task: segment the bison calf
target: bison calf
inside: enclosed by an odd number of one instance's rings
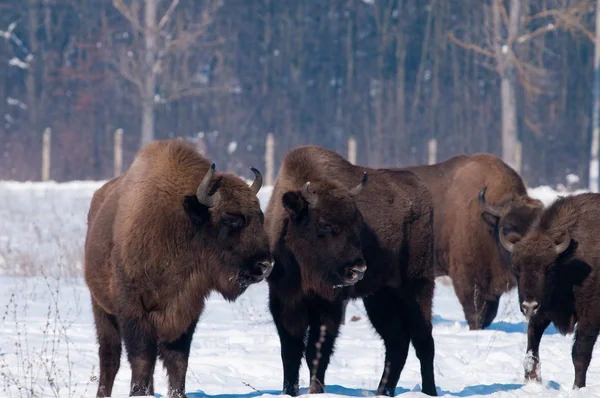
[[[574,388],[584,387],[586,383],[586,375],[600,327],[600,249],[598,238],[600,231],[600,194],[587,193],[558,199],[546,209],[532,226],[529,232],[521,239],[517,236],[500,234],[501,243],[512,255],[512,262],[517,281],[520,310],[528,318],[527,359],[525,365],[525,379],[540,381],[539,356],[539,348],[541,337],[551,321],[563,335],[573,332],[575,323],[578,325],[572,350],[572,358],[575,370]]]
[[[309,393],[324,392],[325,375],[339,330],[342,317],[344,300],[362,298],[371,323],[384,341],[386,349],[383,375],[377,390],[379,394],[393,396],[406,359],[411,340],[421,364],[422,392],[437,396],[433,372],[434,350],[431,316],[434,287],[433,252],[432,199],[425,185],[411,172],[370,169],[354,166],[334,152],[314,146],[305,146],[290,151],[284,158],[266,213],[266,227],[276,267],[268,278],[270,310],[280,338],[283,369],[283,392],[296,397],[299,393],[299,370],[303,354],[311,373]]]
[[[542,202],[529,197],[524,183],[520,176],[500,159],[490,154],[481,153],[470,155],[460,155],[433,165],[408,167],[430,188],[435,205],[434,233],[435,237],[435,276],[447,275],[451,277],[456,294],[463,308],[466,320],[471,330],[483,329],[490,325],[497,313],[500,296],[515,287],[515,280],[511,271],[509,255],[503,250],[498,242],[499,227],[503,227],[504,231],[523,235],[543,208]]]
[[[272,266],[267,237],[263,225],[264,218],[256,195],[262,184],[262,175],[254,168],[255,180],[251,186],[232,174],[215,173],[215,167],[181,139],[152,142],[140,150],[130,168],[122,175],[108,182],[94,194],[88,215],[88,229],[85,244],[85,279],[90,291],[99,347],[100,375],[97,396],[110,396],[116,374],[120,366],[121,341],[124,341],[132,371],[130,396],[153,395],[153,376],[157,355],[162,361],[168,374],[168,396],[185,397],[185,379],[193,334],[207,296],[215,289],[232,302],[251,284],[261,281],[270,273]]]

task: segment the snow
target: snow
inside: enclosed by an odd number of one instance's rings
[[[98,363],[94,325],[87,287],[80,276],[89,202],[93,193],[105,181],[77,181],[65,183],[0,181],[0,317],[0,396],[94,396],[97,387]],[[594,358],[588,371],[588,387],[572,391],[574,371],[571,359],[572,336],[561,336],[552,325],[547,329],[540,348],[542,384],[525,383],[523,377],[526,364],[526,321],[518,310],[516,290],[501,297],[498,316],[486,331],[469,331],[460,307],[448,278],[438,278],[434,301],[435,376],[440,396],[479,397],[580,397],[600,396],[600,361]],[[194,337],[186,385],[189,397],[251,397],[280,395],[282,376],[279,340],[267,306],[267,284],[252,285],[236,303],[228,303],[217,294],[211,295]],[[361,301],[351,302],[326,378],[328,397],[373,396],[382,372],[384,351],[382,342],[370,325]],[[412,346],[396,392],[404,397],[424,396],[420,391],[419,364]],[[124,397],[128,395],[130,369],[124,352],[112,396]],[[530,188],[530,194],[549,205],[559,193],[548,187]],[[166,396],[166,376],[160,364],[155,373],[156,396]],[[308,369],[303,362],[300,383],[304,394],[309,382]],[[264,187],[259,194],[261,205],[266,206],[273,187]]]
[[[29,64],[25,62],[22,61],[16,57],[12,57],[8,62],[9,65],[21,68],[22,69],[27,69],[29,68]]]

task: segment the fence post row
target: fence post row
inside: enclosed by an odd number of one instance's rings
[[[120,128],[115,131],[114,142],[114,177],[120,176],[122,172],[123,158],[123,150],[122,146],[123,142],[123,130],[124,129]]]
[[[356,164],[357,158],[357,149],[356,144],[357,146],[356,139],[352,137],[348,139],[348,161],[352,164]]]
[[[432,165],[436,163],[437,161],[437,138],[433,138],[429,140],[428,145],[428,165]]]
[[[265,161],[265,169],[266,167],[265,174],[266,178],[265,179],[265,184],[269,186],[274,184],[274,136],[272,133],[268,133],[266,138]]]
[[[42,156],[42,168],[41,172],[42,176],[42,181],[49,181],[50,177],[50,156],[51,132],[51,128],[47,127],[44,131],[43,135]]]

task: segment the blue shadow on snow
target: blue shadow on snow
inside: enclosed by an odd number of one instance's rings
[[[527,334],[528,322],[513,323],[500,321],[498,322],[494,322],[484,330],[487,331],[501,331],[507,333],[518,333]],[[433,325],[452,324],[458,322],[461,327],[467,327],[466,321],[459,321],[449,320],[445,319],[439,315],[434,315],[432,318]],[[559,332],[552,323],[545,331],[543,335],[554,335],[559,334]]]
[[[480,385],[468,386],[458,392],[454,392],[442,390],[438,387],[437,391],[439,396],[444,396],[469,397],[479,395],[490,395],[497,392],[506,392],[518,390],[524,386],[524,384],[506,384],[496,383],[489,385]],[[188,398],[253,398],[265,395],[277,396],[281,396],[281,390],[267,390],[259,392],[255,391],[244,394],[223,394],[209,395],[200,390],[195,392],[187,392]],[[355,397],[376,396],[374,390],[351,388],[347,388],[337,385],[328,385],[324,393]],[[554,381],[548,381],[545,387],[555,390],[560,390],[560,385]],[[400,396],[404,393],[415,391],[399,387],[397,387],[395,396]],[[300,388],[300,395],[307,394],[309,388]],[[162,395],[156,393],[155,398],[162,398]]]

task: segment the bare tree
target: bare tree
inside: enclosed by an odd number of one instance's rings
[[[561,6],[544,10],[532,15],[528,15],[529,2],[521,0],[509,0],[510,5],[508,10],[505,5],[505,0],[491,0],[491,10],[489,6],[486,15],[488,21],[491,13],[491,21],[486,28],[482,43],[469,43],[457,38],[454,31],[449,32],[449,39],[456,44],[464,48],[475,52],[495,62],[495,69],[500,77],[501,113],[502,156],[504,161],[512,167],[516,167],[516,150],[518,133],[516,92],[518,81],[530,93],[539,93],[542,89],[534,82],[540,79],[544,71],[532,64],[531,60],[519,59],[517,47],[550,32],[560,29],[569,30],[578,30],[582,32],[593,40],[592,34],[585,28],[581,20],[589,11],[589,0],[582,0],[575,2],[562,2]],[[537,27],[530,29],[534,22]]]
[[[205,0],[199,23],[186,23],[184,12],[177,13],[176,10],[180,0],[172,0],[159,20],[158,16],[163,0],[132,0],[130,5],[126,5],[124,0],[113,0],[113,5],[131,24],[134,37],[125,48],[118,48],[117,69],[122,76],[136,86],[139,91],[142,117],[140,147],[154,140],[155,134],[155,108],[157,103],[164,103],[192,95],[199,95],[208,90],[206,79],[197,78],[198,70],[190,71],[189,58],[192,47],[199,45],[200,39],[206,32],[213,20],[214,14],[223,3],[219,0]],[[143,18],[139,17],[143,2]],[[196,68],[202,65],[197,63]]]

